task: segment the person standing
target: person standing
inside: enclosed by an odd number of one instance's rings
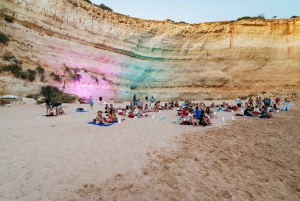
[[[91,109],[92,111],[93,107],[93,103],[94,104],[92,96],[90,96],[89,101]]]
[[[251,96],[248,101],[249,102],[249,106],[254,107],[253,104],[253,100]]]
[[[134,94],[133,99],[133,105],[137,104],[136,103],[136,94]]]
[[[153,110],[155,109],[155,99],[152,95],[150,99],[151,104],[150,109]]]
[[[239,96],[236,100],[237,106],[237,107],[241,107],[241,100]]]
[[[47,97],[45,101],[46,111],[46,115],[49,115],[49,113],[51,109],[51,99],[49,96],[48,99]]]

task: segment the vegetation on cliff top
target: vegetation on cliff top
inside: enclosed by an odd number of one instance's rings
[[[265,15],[264,14],[260,14],[260,15],[252,17],[248,16],[245,16],[237,19],[237,21],[241,20],[250,19],[265,19]]]
[[[89,0],[83,0],[85,1],[96,6],[100,8],[108,11],[113,12],[113,10],[109,7],[102,3],[99,5],[94,4]]]

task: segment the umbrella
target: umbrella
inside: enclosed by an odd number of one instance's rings
[[[18,99],[19,97],[18,96],[10,95],[3,95],[5,96],[1,96],[0,99]]]

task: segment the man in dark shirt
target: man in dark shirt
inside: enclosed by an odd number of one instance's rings
[[[45,101],[46,111],[47,116],[48,115],[51,108],[51,98],[49,97],[48,98],[47,97]]]
[[[133,105],[135,105],[136,101],[136,94],[134,94],[133,99]]]

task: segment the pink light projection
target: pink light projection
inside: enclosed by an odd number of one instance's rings
[[[113,88],[111,84],[106,80],[104,80],[101,76],[97,76],[87,72],[81,71],[78,73],[83,77],[78,81],[71,81],[66,84],[64,92],[67,93],[74,94],[80,97],[85,100],[87,100],[91,95],[96,103],[99,99],[99,97],[109,97],[107,96],[113,97],[114,95]]]

